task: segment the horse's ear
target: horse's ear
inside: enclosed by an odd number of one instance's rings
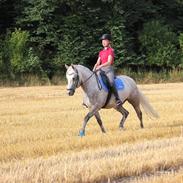
[[[70,67],[66,64],[65,63],[65,68],[68,69]]]
[[[72,63],[71,66],[73,69],[74,71],[75,69],[75,67]]]

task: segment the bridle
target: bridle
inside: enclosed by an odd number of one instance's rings
[[[75,92],[75,89],[80,86],[78,85],[79,83],[79,74],[77,69],[75,67],[74,72],[75,70],[77,75],[76,76],[76,81],[75,79],[74,83],[71,88],[67,88],[68,91],[72,91]]]
[[[102,87],[99,81],[97,73],[98,70],[94,71],[92,71],[92,74],[84,81],[80,83],[80,84],[79,86],[79,82],[80,80],[78,71],[75,67],[74,70],[76,73],[77,74],[76,79],[74,82],[74,83],[71,88],[68,88],[67,90],[75,92],[75,89],[80,86],[81,85],[83,85],[88,82],[90,78],[94,75],[95,75],[98,86],[98,87],[101,91]]]

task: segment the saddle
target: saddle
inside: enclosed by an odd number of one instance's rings
[[[111,89],[110,83],[108,78],[104,71],[101,70],[100,73],[101,80],[100,84],[101,84],[103,89],[105,90],[110,91]]]
[[[104,71],[101,71],[100,73],[100,77],[98,79],[101,86],[104,91],[109,92],[111,88],[109,80],[107,76]],[[117,78],[115,75],[114,82],[115,86],[117,90],[117,91],[122,90],[125,88],[124,82],[123,79],[117,76]]]

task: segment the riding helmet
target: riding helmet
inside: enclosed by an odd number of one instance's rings
[[[106,39],[110,41],[112,40],[110,39],[112,39],[110,34],[103,34],[100,38],[100,40],[105,40]]]

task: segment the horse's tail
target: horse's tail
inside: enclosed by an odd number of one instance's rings
[[[157,110],[156,112],[150,104],[148,100],[143,94],[140,90],[139,92],[140,100],[140,102],[146,113],[150,116],[157,118],[159,118],[159,114],[157,112]]]

